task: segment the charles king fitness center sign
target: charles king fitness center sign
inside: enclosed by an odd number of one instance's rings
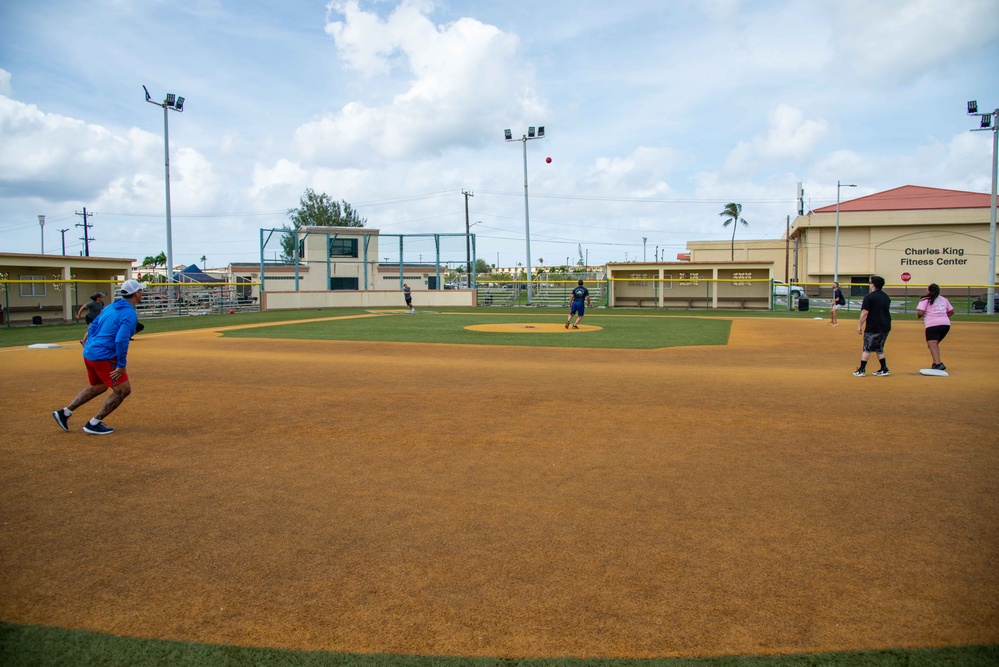
[[[969,260],[964,258],[965,248],[944,247],[940,248],[918,248],[908,247],[904,249],[904,256],[900,259],[901,266],[923,266],[927,265],[948,266],[962,266],[967,264]]]

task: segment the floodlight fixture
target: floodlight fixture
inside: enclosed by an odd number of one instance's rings
[[[988,113],[979,113],[977,101],[968,101],[968,115],[980,115],[980,128],[972,129],[973,132],[982,131],[989,131],[993,132],[992,158],[990,221],[990,236],[988,258],[987,290],[986,297],[985,313],[991,314],[996,312],[995,301],[997,232],[997,199],[999,199],[999,107]]]
[[[527,153],[527,141],[544,138],[544,126],[535,127],[530,125],[526,134],[515,140],[523,143],[524,183],[525,230],[526,252],[527,303],[532,306],[532,287],[531,283],[532,275],[530,244],[529,209],[528,186]],[[504,135],[507,142],[515,141],[510,130],[506,128]]]
[[[164,152],[165,174],[166,224],[166,257],[167,263],[166,282],[171,282],[173,267],[171,205],[169,158],[168,110],[182,112],[185,99],[169,92],[162,103],[153,100],[147,88],[143,85],[146,101],[162,108],[164,115]],[[167,303],[167,311],[173,310],[174,290],[168,290]]]

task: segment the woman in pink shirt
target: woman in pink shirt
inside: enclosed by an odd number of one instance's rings
[[[921,299],[917,307],[917,317],[925,320],[925,337],[932,359],[932,368],[936,370],[945,370],[946,366],[941,362],[939,344],[946,336],[950,328],[950,318],[955,312],[948,300],[940,295],[940,287],[936,284],[930,284],[927,289],[927,293]]]

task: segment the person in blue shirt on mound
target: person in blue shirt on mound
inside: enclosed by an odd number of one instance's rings
[[[131,338],[136,331],[137,321],[136,305],[142,301],[145,285],[135,280],[127,280],[120,289],[122,298],[105,307],[88,329],[83,351],[84,362],[87,369],[90,386],[82,390],[68,406],[52,413],[55,420],[64,431],[69,431],[68,419],[76,409],[110,389],[112,393],[105,401],[99,413],[82,427],[85,433],[101,435],[113,433],[113,429],[103,424],[103,419],[116,409],[131,392],[129,379],[126,370],[128,348]]]
[[[584,281],[580,279],[577,286],[573,291],[571,297],[570,313],[564,328],[568,329],[573,315],[577,315],[577,319],[572,325],[573,329],[578,329],[578,324],[583,319],[585,311],[584,300],[586,306],[590,305],[590,299],[588,290],[584,286]]]

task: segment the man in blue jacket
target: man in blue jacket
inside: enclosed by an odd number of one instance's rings
[[[127,280],[120,289],[122,298],[105,307],[88,329],[83,355],[90,383],[67,407],[53,412],[53,417],[63,430],[68,431],[68,420],[73,411],[100,395],[110,388],[113,392],[105,401],[99,413],[82,427],[85,433],[100,435],[113,433],[113,429],[103,424],[103,419],[116,409],[131,392],[130,385],[126,370],[127,356],[130,341],[136,330],[137,318],[135,306],[142,301],[145,285],[135,280]]]

